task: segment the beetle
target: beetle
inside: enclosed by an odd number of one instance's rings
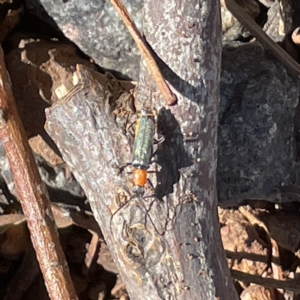
[[[144,193],[144,188],[147,182],[147,177],[148,173],[147,171],[149,167],[152,155],[154,139],[155,129],[155,112],[148,110],[142,110],[138,115],[138,119],[136,124],[134,146],[132,163],[131,163],[134,169],[133,172],[133,185],[134,183],[133,191],[136,196],[141,197]]]

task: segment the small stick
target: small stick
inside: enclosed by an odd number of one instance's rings
[[[286,280],[279,280],[271,278],[264,278],[260,276],[256,275],[253,275],[239,271],[235,270],[230,270],[231,274],[231,275],[234,279],[248,283],[252,283],[267,287],[286,290],[291,291],[298,294],[300,293],[300,290],[299,281],[290,279]]]
[[[60,244],[59,239],[46,189],[40,177],[32,152],[28,143],[26,134],[18,114],[12,91],[11,82],[5,66],[3,51],[0,46],[0,137],[8,159],[14,179],[19,200],[20,200],[25,217],[26,216],[32,242],[44,279],[51,300],[75,300],[77,298],[62,248]]]
[[[121,0],[110,0],[129,32],[136,43],[140,51],[142,56],[145,61],[150,72],[159,90],[167,105],[171,105],[175,103],[177,99],[175,95],[172,92],[162,75],[157,65],[142,36],[129,14]]]
[[[288,68],[291,72],[296,73],[299,77],[300,73],[300,65],[284,50],[268,36],[252,18],[246,13],[243,10],[234,0],[225,0],[226,7],[238,21],[242,23],[250,32],[254,36],[255,36],[260,43],[266,48],[270,50],[277,59]]]

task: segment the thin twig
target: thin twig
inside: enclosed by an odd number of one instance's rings
[[[8,159],[10,164],[19,198],[25,216],[26,216],[31,238],[50,298],[53,300],[66,300],[77,299],[63,251],[60,244],[51,209],[50,202],[47,195],[47,190],[42,182],[23,127],[16,108],[9,76],[5,66],[3,51],[0,46],[0,137]]]
[[[110,0],[129,32],[136,43],[140,51],[142,56],[145,61],[150,72],[161,94],[167,105],[172,105],[177,101],[176,96],[172,92],[162,75],[158,67],[141,34],[129,14],[121,0]]]
[[[226,6],[227,8],[237,20],[245,26],[250,32],[265,48],[269,49],[278,60],[288,68],[291,72],[296,73],[299,77],[300,73],[300,65],[284,50],[268,36],[254,20],[233,0],[225,0]]]
[[[298,294],[300,294],[300,289],[299,280],[278,280],[271,278],[264,278],[260,276],[256,275],[253,275],[235,270],[231,270],[231,275],[234,279],[245,282],[250,283],[254,283],[262,286],[286,290],[294,292]]]

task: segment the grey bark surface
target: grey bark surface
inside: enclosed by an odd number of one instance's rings
[[[232,284],[220,238],[217,210],[216,174],[217,156],[217,130],[221,44],[219,6],[218,1],[176,1],[162,0],[159,7],[152,1],[144,1],[144,33],[147,40],[169,68],[161,67],[170,83],[177,89],[178,102],[174,107],[165,108],[154,87],[146,69],[142,66],[140,81],[135,104],[137,108],[155,108],[158,113],[157,129],[165,136],[165,141],[157,147],[154,165],[156,172],[149,173],[153,188],[148,184],[143,199],[133,197],[131,180],[127,170],[118,168],[127,164],[132,159],[132,137],[125,135],[126,124],[120,123],[121,115],[115,114],[114,90],[118,89],[118,83],[105,77],[97,81],[95,74],[79,68],[77,75],[81,78],[80,89],[47,111],[47,131],[59,147],[60,151],[87,195],[96,219],[102,230],[109,248],[132,299],[221,299],[237,299],[237,294]],[[122,112],[131,120],[131,112],[123,108]]]

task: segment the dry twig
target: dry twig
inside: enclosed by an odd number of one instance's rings
[[[111,0],[112,5],[114,6],[117,12],[136,43],[140,51],[142,56],[145,61],[150,72],[159,90],[167,105],[171,105],[175,103],[177,99],[170,89],[168,85],[164,79],[155,61],[144,40],[141,34],[129,14],[121,0]]]
[[[27,140],[26,134],[19,118],[13,97],[10,79],[4,63],[4,57],[2,48],[0,46],[0,138],[3,144],[13,174],[16,187],[24,214],[27,218],[27,222],[33,244],[49,295],[52,300],[71,299],[77,299],[63,251],[60,244],[52,213],[50,204],[45,187],[41,180],[36,164]]]
[[[253,283],[267,287],[292,291],[298,294],[300,293],[300,289],[299,282],[298,280],[278,280],[271,278],[264,278],[260,276],[254,275],[253,275],[235,270],[230,270],[231,274],[234,279],[245,282],[249,283]]]

